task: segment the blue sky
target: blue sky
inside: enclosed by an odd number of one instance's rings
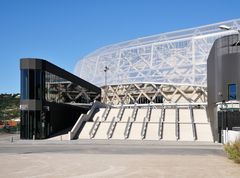
[[[203,0],[199,1],[189,0],[169,0],[167,1],[155,0],[58,0],[0,0],[0,93],[11,93],[20,91],[19,59],[25,57],[34,57],[43,58],[73,73],[76,62],[82,57],[102,46],[154,34],[192,27],[194,27],[232,19],[240,18],[239,10],[240,4],[240,0]]]

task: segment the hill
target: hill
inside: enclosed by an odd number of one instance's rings
[[[18,94],[0,94],[0,120],[8,120],[21,117],[20,116],[20,112],[19,108],[20,102],[20,95]]]

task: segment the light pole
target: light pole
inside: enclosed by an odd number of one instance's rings
[[[107,86],[107,72],[109,69],[106,65],[104,69],[105,75],[105,86]]]
[[[235,29],[237,30],[233,29],[232,28],[232,27],[225,25],[220,25],[218,28],[222,30],[232,30],[238,32],[238,40],[235,44],[236,47],[240,42],[240,29]]]
[[[110,69],[106,66],[104,67],[105,77],[105,103],[107,100],[107,71]]]

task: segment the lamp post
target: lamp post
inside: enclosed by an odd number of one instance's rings
[[[107,100],[107,71],[110,69],[106,66],[104,67],[105,77],[105,103]]]
[[[107,72],[109,69],[106,65],[104,69],[105,75],[105,86],[107,86]]]

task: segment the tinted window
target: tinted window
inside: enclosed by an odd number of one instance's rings
[[[34,89],[34,82],[35,84],[34,80],[35,82],[34,77],[34,70],[29,70],[29,99],[34,99],[35,90]]]
[[[229,84],[228,87],[228,100],[236,100],[236,86],[237,88],[236,84]]]
[[[41,83],[42,76],[41,78],[41,71],[40,70],[36,70],[35,77],[35,83],[36,81],[35,85],[36,83],[35,90],[36,88],[35,95],[36,93],[35,99],[41,99],[41,92],[42,94],[41,89],[42,91],[41,87],[42,89],[41,85],[42,81]]]
[[[28,84],[29,86],[28,77],[28,70],[21,70],[21,99],[27,99],[29,98],[28,93]]]

